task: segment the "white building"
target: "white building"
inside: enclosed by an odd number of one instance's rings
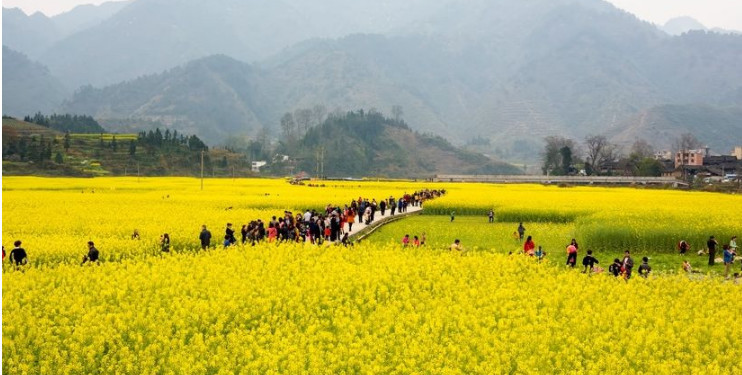
[[[260,171],[260,168],[268,164],[267,163],[266,161],[253,161],[251,164],[251,168],[252,172],[257,173],[261,172]]]

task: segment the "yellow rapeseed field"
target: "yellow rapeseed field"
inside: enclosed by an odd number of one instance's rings
[[[702,275],[653,275],[646,279],[636,276],[628,282],[603,274],[589,276],[549,265],[562,259],[537,264],[531,258],[488,251],[453,253],[438,246],[408,249],[389,241],[366,240],[352,247],[300,244],[268,244],[197,251],[200,225],[207,224],[217,239],[227,221],[240,225],[256,218],[346,202],[359,196],[382,198],[427,187],[445,188],[450,194],[426,205],[426,213],[486,215],[488,208],[495,208],[498,221],[539,221],[532,231],[577,234],[597,243],[618,236],[636,246],[648,246],[671,235],[724,236],[740,231],[741,198],[729,195],[650,190],[459,184],[436,185],[404,182],[330,182],[324,187],[292,186],[281,180],[207,180],[204,192],[195,178],[162,178],[43,179],[3,178],[3,243],[9,252],[13,240],[22,239],[32,263],[19,270],[4,264],[2,279],[2,372],[10,374],[57,374],[112,373],[141,374],[391,373],[494,374],[500,373],[683,374],[742,374],[741,286],[733,281]],[[87,240],[94,240],[102,253],[102,264],[79,266]],[[161,233],[171,233],[175,252],[161,256],[157,242]],[[641,236],[675,228],[682,232],[663,234],[644,244]],[[466,235],[485,238],[493,233],[471,229]],[[443,238],[457,233],[439,233],[430,240],[446,244]],[[136,242],[129,237],[138,228],[142,239]],[[424,231],[425,218],[417,219]]]

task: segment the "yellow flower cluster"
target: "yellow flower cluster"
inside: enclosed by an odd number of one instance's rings
[[[6,272],[3,277],[3,372],[20,374],[133,373],[149,374],[294,373],[445,373],[449,374],[538,373],[580,373],[723,374],[742,373],[741,320],[736,317],[742,306],[740,285],[713,279],[694,281],[678,276],[623,281],[606,275],[588,276],[572,272],[560,272],[525,258],[486,253],[454,254],[444,250],[402,249],[397,245],[362,244],[353,248],[294,245],[269,245],[173,255],[83,267],[64,265],[51,269],[30,268],[24,272]]]
[[[425,188],[427,184],[404,182],[322,182],[323,187],[296,186],[279,179],[208,179],[202,192],[198,178],[136,178],[56,179],[29,177],[4,177],[3,182],[3,243],[9,251],[14,240],[20,239],[28,252],[30,263],[35,266],[64,263],[78,264],[87,250],[86,241],[94,241],[104,261],[110,261],[155,255],[159,253],[159,235],[169,233],[174,251],[199,249],[198,235],[204,223],[212,233],[212,244],[221,244],[226,224],[230,221],[239,234],[240,226],[258,218],[266,222],[273,216],[282,217],[284,210],[303,212],[308,209],[323,210],[329,204],[342,206],[359,197],[382,199]],[[139,232],[141,241],[132,241],[131,237],[135,229]]]

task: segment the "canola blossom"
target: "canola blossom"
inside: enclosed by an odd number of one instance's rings
[[[402,250],[396,245],[362,244],[353,248],[263,244],[247,250],[236,248],[82,267],[69,266],[3,274],[3,370],[16,374],[89,373],[437,373],[576,373],[729,374],[742,372],[740,361],[742,321],[734,318],[742,306],[740,286],[715,279],[692,281],[682,275],[633,280],[628,283],[610,276],[561,272],[523,258],[484,253],[462,255],[423,249]]]
[[[417,182],[325,182],[325,187],[293,186],[282,180],[207,180],[203,192],[196,178],[124,178],[62,179],[3,177],[3,243],[9,253],[13,241],[21,238],[32,262],[19,270],[4,262],[2,278],[3,374],[139,373],[143,374],[412,373],[473,374],[521,373],[742,374],[742,320],[736,318],[742,306],[740,283],[714,276],[659,273],[624,281],[605,274],[586,275],[561,268],[563,244],[572,237],[594,249],[633,249],[676,257],[674,245],[680,235],[696,247],[712,233],[721,238],[742,232],[735,215],[742,211],[742,200],[735,195],[621,188],[564,188],[529,185],[436,184]],[[447,189],[444,197],[425,203],[425,214],[393,223],[354,246],[264,243],[201,251],[197,240],[201,224],[207,224],[217,240],[227,222],[240,225],[254,219],[345,203],[360,196],[378,199],[426,188]],[[505,255],[522,246],[510,236],[519,220],[552,252],[541,264],[528,257]],[[101,264],[79,266],[89,239],[101,250]],[[426,247],[401,247],[400,237],[427,231]],[[160,254],[158,240],[161,233],[171,234],[173,253]],[[468,251],[461,255],[444,249],[459,235]],[[486,211],[495,208],[496,223],[486,224]],[[142,240],[131,240],[132,230],[138,230]],[[449,223],[450,211],[456,211],[455,222]]]

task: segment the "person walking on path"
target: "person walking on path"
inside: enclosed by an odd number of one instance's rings
[[[709,257],[709,266],[713,266],[715,263],[715,259],[716,247],[719,243],[714,239],[716,238],[712,235],[707,242],[708,253]]]
[[[389,201],[389,206],[391,213],[390,215],[393,216],[397,207],[397,205],[396,201],[394,197],[390,196]]]
[[[202,225],[202,229],[199,235],[199,239],[201,243],[201,247],[203,251],[204,250],[206,249],[210,246],[211,236],[211,232],[207,230],[207,229],[206,225]]]
[[[386,209],[387,205],[386,200],[382,199],[381,199],[379,203],[379,207],[381,214],[381,216],[384,216],[385,214]]]
[[[494,211],[495,210],[491,209],[488,214],[488,222],[490,223],[494,223]]]
[[[520,222],[518,227],[517,230],[519,237],[519,241],[523,241],[525,231],[526,231],[525,227],[524,227],[522,222]]]
[[[584,269],[582,273],[592,273],[594,269],[594,265],[599,263],[599,261],[591,254],[593,254],[592,250],[588,250],[586,255],[583,259],[582,263],[584,267]]]
[[[14,247],[11,251],[9,256],[11,263],[15,263],[16,267],[24,265],[28,263],[28,257],[26,251],[21,246],[23,241],[17,240],[14,243]]]
[[[87,262],[95,263],[97,264],[99,257],[99,252],[97,248],[95,248],[94,243],[93,241],[88,241],[87,246],[88,244],[88,252],[86,256],[85,255],[81,264],[82,265],[83,265]]]
[[[726,278],[728,278],[730,268],[734,261],[736,254],[736,252],[728,245],[723,245],[723,259],[725,267],[724,276]]]

